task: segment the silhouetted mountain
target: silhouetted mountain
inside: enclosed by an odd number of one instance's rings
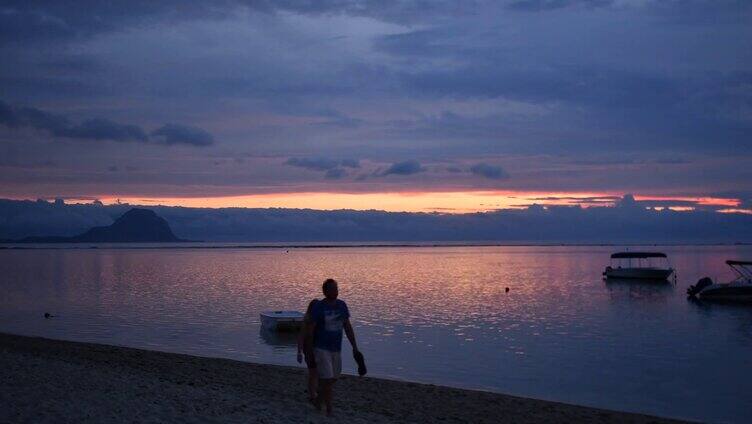
[[[134,208],[129,210],[121,216],[111,225],[94,227],[82,234],[70,237],[59,236],[37,237],[28,237],[18,241],[26,243],[53,243],[108,242],[112,243],[127,242],[178,242],[183,241],[174,235],[167,221],[158,216],[153,210]]]

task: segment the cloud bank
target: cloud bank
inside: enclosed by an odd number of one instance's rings
[[[752,214],[720,213],[710,210],[677,211],[649,209],[630,198],[626,198],[613,207],[530,206],[524,209],[501,210],[496,212],[453,215],[432,213],[392,213],[376,211],[354,211],[350,210],[324,211],[293,209],[211,209],[153,206],[145,206],[167,219],[178,238],[211,241],[274,242],[389,241],[482,241],[524,243],[718,243],[752,242]],[[0,238],[18,238],[35,235],[74,235],[96,225],[108,225],[132,206],[126,205],[67,205],[60,202],[0,200]]]

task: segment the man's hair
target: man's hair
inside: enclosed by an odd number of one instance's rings
[[[337,284],[336,280],[335,280],[331,278],[327,278],[322,285],[322,290],[325,295],[327,291],[332,285],[333,285]]]

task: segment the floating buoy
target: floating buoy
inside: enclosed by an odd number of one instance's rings
[[[508,288],[507,286],[505,289],[505,292],[509,292],[510,290],[509,286]]]

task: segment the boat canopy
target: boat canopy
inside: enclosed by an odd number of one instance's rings
[[[727,260],[726,264],[730,266],[739,276],[741,278],[749,280],[752,280],[752,261]]]
[[[611,255],[611,259],[635,259],[658,258],[667,258],[666,254],[658,252],[619,252]]]

